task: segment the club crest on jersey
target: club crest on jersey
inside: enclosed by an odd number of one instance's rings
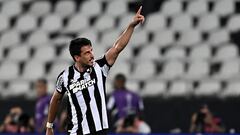
[[[71,84],[69,86],[70,92],[71,90],[74,94],[75,93],[80,90],[82,90],[89,87],[94,85],[96,83],[95,79],[89,80],[85,81],[87,80],[79,80],[81,81],[76,80],[76,81],[72,79],[71,82]]]

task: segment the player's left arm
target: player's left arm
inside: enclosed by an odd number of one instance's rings
[[[106,59],[109,65],[113,65],[118,56],[123,49],[125,48],[129,41],[133,33],[134,29],[139,23],[143,23],[145,18],[143,17],[145,16],[141,15],[142,5],[138,10],[134,17],[132,21],[125,30],[116,41],[112,47],[107,51],[105,55],[106,57]]]

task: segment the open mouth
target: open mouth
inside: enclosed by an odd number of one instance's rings
[[[91,62],[92,62],[95,60],[93,59],[88,60]]]

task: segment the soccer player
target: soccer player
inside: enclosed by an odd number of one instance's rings
[[[142,99],[135,93],[129,90],[126,86],[126,80],[127,82],[125,75],[121,74],[117,74],[114,79],[114,90],[109,99],[107,104],[107,108],[111,113],[112,119],[114,122],[114,123],[121,119],[125,118],[126,117],[130,114],[133,113],[137,115],[139,117],[142,115],[143,111],[144,108]]]
[[[35,128],[37,133],[42,133],[44,132],[47,119],[48,110],[49,104],[51,97],[47,92],[47,80],[45,79],[38,79],[35,84],[36,94],[37,92],[37,98],[38,98],[36,103],[35,110]]]
[[[53,122],[56,116],[59,105],[64,93],[66,92],[69,100],[68,109],[69,124],[68,125],[68,134],[75,135],[84,135],[88,134],[95,135],[105,135],[107,134],[106,130],[109,128],[107,114],[105,94],[105,83],[108,72],[110,68],[114,63],[121,51],[125,48],[129,41],[133,33],[135,27],[140,23],[144,22],[144,17],[141,13],[142,7],[140,7],[130,23],[124,32],[120,36],[113,45],[104,55],[101,59],[95,60],[94,59],[93,51],[91,41],[85,38],[78,38],[74,39],[70,42],[69,49],[71,55],[75,63],[71,66],[62,71],[57,78],[56,89],[51,99],[49,109],[46,133],[48,135],[53,135]]]

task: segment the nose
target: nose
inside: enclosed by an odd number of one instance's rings
[[[95,52],[91,51],[90,56],[93,57],[94,57],[94,53]]]

